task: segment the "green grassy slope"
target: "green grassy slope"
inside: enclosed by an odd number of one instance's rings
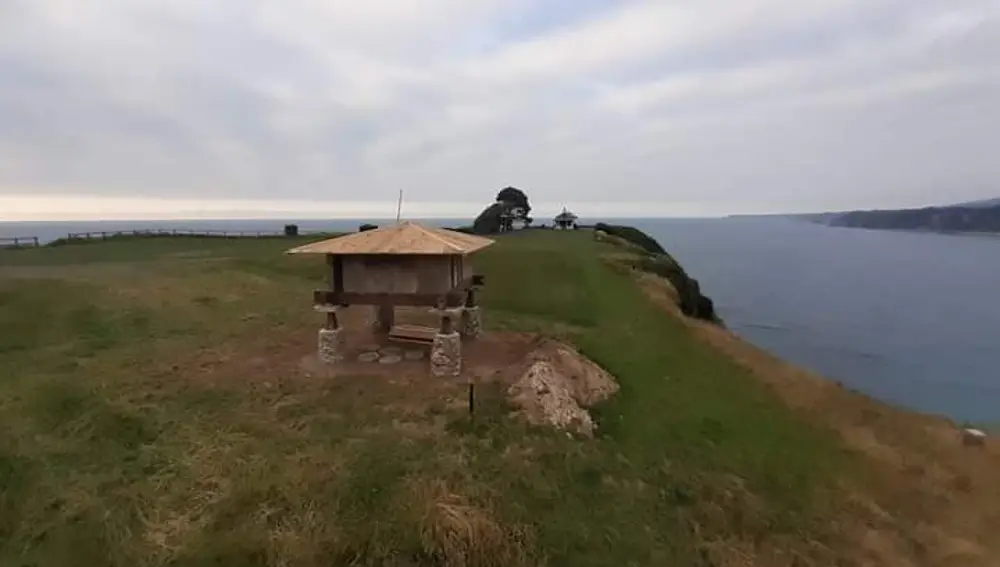
[[[774,565],[796,555],[800,564],[832,565],[839,534],[830,519],[829,492],[848,459],[831,433],[805,425],[739,368],[694,339],[681,323],[656,308],[629,277],[600,258],[609,249],[583,234],[539,232],[502,238],[474,261],[488,281],[483,296],[487,327],[550,331],[570,340],[621,380],[621,393],[598,410],[600,437],[587,441],[513,422],[497,392],[485,392],[480,420],[471,425],[460,408],[407,405],[407,388],[386,384],[294,379],[295,367],[280,356],[285,349],[311,348],[318,322],[307,306],[324,272],[322,260],[280,256],[294,241],[144,240],[0,253],[0,565],[573,565],[724,565],[746,556]]]

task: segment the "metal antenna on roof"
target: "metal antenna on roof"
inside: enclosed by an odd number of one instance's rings
[[[403,190],[400,188],[397,206],[396,221],[398,225],[400,221],[402,202],[403,196]]]

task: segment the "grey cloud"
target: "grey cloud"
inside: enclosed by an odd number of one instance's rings
[[[747,210],[797,210],[918,204],[944,199],[996,196],[1000,166],[989,153],[1000,139],[1000,78],[993,54],[1000,52],[997,2],[985,1],[756,0],[732,9],[698,9],[685,2],[590,3],[586,17],[554,17],[561,3],[447,1],[450,12],[429,1],[404,9],[393,3],[288,2],[281,5],[253,2],[132,2],[109,0],[98,10],[64,0],[11,0],[0,6],[0,196],[25,192],[239,199],[370,199],[404,186],[421,201],[476,201],[506,183],[527,187],[535,200],[551,202],[682,203],[708,213]]]

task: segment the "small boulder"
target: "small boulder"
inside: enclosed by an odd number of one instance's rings
[[[596,426],[586,408],[605,400],[618,391],[619,386],[612,376],[580,353],[566,345],[552,341],[542,346],[529,356],[530,366],[508,389],[508,394],[513,404],[528,421],[535,424],[543,424],[591,437]]]
[[[375,362],[379,360],[380,356],[378,352],[364,352],[358,355],[358,361],[364,363],[370,363]]]
[[[407,350],[404,354],[405,360],[410,361],[418,361],[423,359],[425,355],[424,351],[420,350]]]
[[[402,357],[397,355],[383,355],[378,359],[379,364],[383,364],[387,365],[399,363],[402,359]]]
[[[567,385],[566,381],[548,361],[536,361],[521,378],[510,387],[508,393],[515,405],[519,407],[529,422],[536,424],[546,424],[561,429],[574,431],[580,434],[589,436],[593,434],[594,424],[589,413],[578,404]]]
[[[985,445],[987,436],[985,432],[981,430],[973,428],[965,428],[962,432],[963,444],[966,446],[981,446]]]

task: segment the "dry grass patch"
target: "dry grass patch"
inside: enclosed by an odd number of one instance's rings
[[[498,567],[515,567],[535,564],[528,551],[533,548],[531,530],[525,526],[507,526],[497,521],[496,512],[489,507],[471,504],[467,499],[456,493],[442,480],[415,479],[408,483],[408,502],[405,506],[418,517],[422,550],[426,553],[434,564],[446,567],[467,567],[471,566]]]

